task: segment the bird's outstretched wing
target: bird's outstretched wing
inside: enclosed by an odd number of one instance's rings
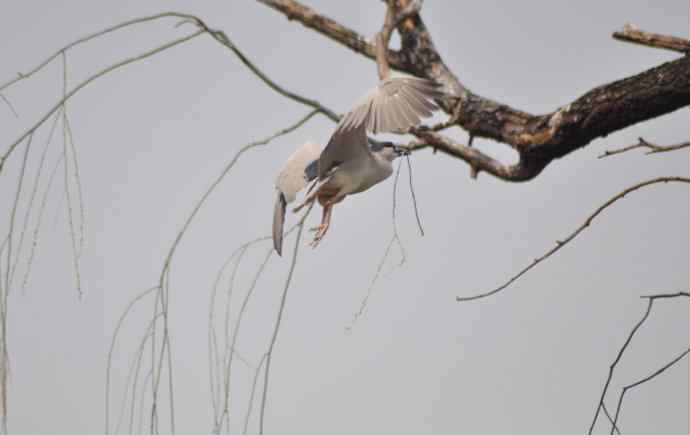
[[[384,79],[368,94],[363,97],[350,112],[345,115],[337,127],[336,132],[349,130],[363,124],[366,126],[366,130],[373,134],[389,132],[402,131],[419,124],[422,118],[429,117],[438,107],[433,103],[433,99],[440,98],[444,95],[440,88],[434,83],[426,79],[409,76]]]
[[[420,124],[422,118],[429,117],[437,107],[432,99],[441,98],[444,94],[436,84],[428,80],[409,76],[384,79],[359,101],[351,111],[344,115],[319,159],[319,178],[323,178],[336,164],[365,156],[370,153],[366,134],[367,130],[373,134],[390,132],[403,131]]]
[[[272,231],[274,246],[280,256],[282,250],[283,230],[286,205],[295,200],[297,193],[306,187],[307,184],[316,177],[315,163],[319,157],[322,148],[317,144],[311,142],[307,142],[299,148],[290,156],[281,170],[276,180],[277,195],[273,217],[273,231]]]

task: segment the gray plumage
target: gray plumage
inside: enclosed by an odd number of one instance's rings
[[[279,255],[282,255],[282,245],[283,229],[286,205],[294,201],[298,192],[302,190],[312,180],[316,178],[318,157],[321,153],[321,148],[318,144],[311,142],[307,142],[295,151],[288,159],[281,170],[276,181],[276,187],[278,191],[274,212],[273,227],[273,236],[274,246]]]
[[[371,148],[366,133],[402,132],[419,124],[422,118],[430,116],[437,107],[432,100],[444,96],[439,88],[429,80],[412,77],[397,77],[382,80],[377,87],[361,99],[350,112],[344,115],[323,151],[316,144],[308,142],[296,150],[288,159],[278,176],[276,183],[278,194],[274,210],[273,227],[274,247],[280,256],[282,252],[283,227],[286,207],[310,181],[319,178],[310,189],[311,193],[295,211],[317,199],[324,209],[324,215],[311,246],[316,245],[327,231],[333,205],[343,200],[347,195],[364,191],[389,177],[393,171],[392,162],[402,151],[391,143]]]

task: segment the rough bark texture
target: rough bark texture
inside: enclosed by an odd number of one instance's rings
[[[681,38],[642,31],[627,23],[622,31],[613,33],[613,38],[619,40],[656,48],[660,48],[685,53],[690,53],[690,41]]]
[[[397,28],[403,45],[399,51],[388,50],[388,65],[397,70],[432,79],[443,85],[447,97],[439,102],[444,111],[452,116],[453,122],[467,131],[471,137],[484,137],[506,144],[520,153],[520,161],[515,165],[506,166],[476,149],[456,143],[448,138],[430,131],[414,132],[424,143],[415,144],[412,149],[431,146],[465,161],[473,168],[474,173],[484,171],[508,181],[526,181],[535,177],[553,160],[564,156],[588,144],[593,140],[637,123],[666,114],[690,104],[690,55],[671,61],[636,75],[594,88],[577,99],[546,115],[534,115],[478,95],[463,85],[455,73],[449,69],[436,49],[430,33],[418,12],[398,22]],[[258,0],[306,26],[351,49],[372,59],[376,59],[376,47],[354,31],[293,0]],[[393,6],[399,11],[409,7],[412,0],[397,0]],[[690,42],[673,37],[674,46],[690,46]]]

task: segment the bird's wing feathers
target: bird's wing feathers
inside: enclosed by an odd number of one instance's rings
[[[278,192],[274,208],[272,233],[274,246],[279,255],[282,253],[283,230],[286,207],[288,203],[294,201],[298,192],[302,190],[308,183],[316,177],[316,161],[319,157],[321,150],[319,145],[311,142],[307,142],[299,148],[290,156],[281,170],[276,180],[276,187]]]
[[[385,79],[359,101],[351,111],[344,115],[319,159],[319,178],[323,178],[337,162],[344,162],[356,158],[370,157],[370,152],[366,135],[367,131],[374,134],[401,131],[420,124],[422,118],[431,116],[433,111],[438,108],[433,100],[444,95],[438,86],[429,80],[408,76]]]
[[[302,190],[310,181],[308,172],[314,172],[307,169],[312,168],[313,161],[319,159],[321,149],[319,145],[311,142],[307,142],[295,151],[288,159],[281,170],[276,180],[276,186],[278,190],[284,194],[287,203],[294,201],[298,192]]]
[[[319,158],[318,167],[318,175],[319,179],[324,179],[334,167],[344,162],[363,158],[367,158],[370,154],[366,133],[363,123],[358,126],[348,130],[338,131],[332,135],[327,145],[324,149]]]
[[[421,122],[421,118],[430,116],[437,107],[431,100],[442,97],[443,93],[436,84],[428,80],[410,76],[385,79],[378,84],[376,88],[363,97],[350,112],[345,115],[336,129],[336,133],[354,128],[363,123],[366,125],[367,130],[374,134],[387,132],[402,131],[417,125]]]

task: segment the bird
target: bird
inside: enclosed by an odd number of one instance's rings
[[[333,206],[349,195],[362,192],[388,178],[393,172],[392,161],[407,151],[391,142],[381,142],[370,140],[366,134],[403,132],[420,124],[422,119],[431,116],[438,107],[433,101],[444,95],[439,86],[430,80],[410,76],[384,77],[375,88],[361,98],[348,113],[342,117],[324,149],[314,142],[307,142],[298,148],[287,160],[280,171],[275,182],[277,196],[274,208],[272,234],[275,251],[282,256],[283,229],[287,204],[294,201],[298,193],[312,183],[307,192],[304,201],[292,210],[296,213],[305,206],[317,200],[323,209],[322,222],[312,230],[316,232],[310,246],[316,247],[329,229]]]

